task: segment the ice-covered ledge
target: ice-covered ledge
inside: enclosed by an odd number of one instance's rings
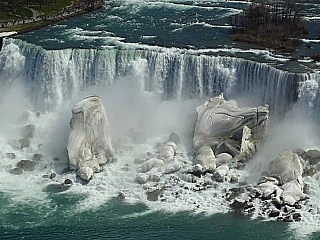
[[[70,124],[70,128],[68,140],[68,147],[67,145],[69,160],[69,169],[71,170],[75,169],[80,177],[85,180],[89,181],[95,172],[100,172],[101,168],[100,166],[106,163],[108,158],[113,156],[114,152],[111,142],[107,117],[105,110],[101,102],[100,96],[96,95],[89,95],[73,107],[72,112],[73,115]]]

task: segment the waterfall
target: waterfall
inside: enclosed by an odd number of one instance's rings
[[[0,54],[0,78],[8,84],[18,77],[27,86],[32,101],[39,109],[48,110],[63,103],[66,99],[89,86],[102,84],[108,86],[113,84],[119,77],[133,77],[139,80],[141,86],[144,90],[157,92],[164,100],[209,97],[213,97],[223,92],[227,99],[246,96],[253,99],[256,104],[269,104],[271,111],[281,115],[297,101],[304,102],[313,109],[315,116],[320,103],[320,94],[318,86],[319,74],[313,73],[300,74],[283,71],[264,64],[238,58],[187,54],[168,49],[157,51],[134,49],[127,50],[115,49],[98,50],[94,49],[80,49],[46,50],[41,47],[16,39],[4,39],[3,49]]]

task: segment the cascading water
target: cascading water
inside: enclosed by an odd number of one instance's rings
[[[319,74],[296,74],[280,70],[264,64],[231,57],[218,57],[199,55],[182,54],[176,51],[163,49],[162,51],[132,50],[121,50],[115,49],[105,50],[83,49],[47,50],[17,39],[5,39],[0,64],[0,73],[2,78],[11,81],[19,76],[31,93],[38,92],[29,96],[40,110],[48,110],[63,103],[67,99],[90,86],[102,84],[108,86],[112,85],[117,78],[128,76],[134,76],[139,79],[141,87],[150,92],[157,92],[163,100],[212,97],[222,93],[228,98],[240,98],[247,96],[254,100],[254,104],[269,104],[272,114],[281,116],[298,100],[316,108],[317,104],[317,88],[310,89],[310,84],[316,84],[319,78]]]

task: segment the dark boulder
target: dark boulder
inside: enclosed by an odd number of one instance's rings
[[[274,208],[274,210],[273,208],[269,214],[269,217],[278,217],[280,215],[280,211],[276,208]]]
[[[177,134],[173,132],[172,132],[169,137],[169,142],[173,142],[178,145],[181,141],[179,136],[177,135],[179,134]]]
[[[29,160],[21,160],[21,161],[17,163],[17,167],[23,169],[25,171],[33,171],[35,169],[36,163],[36,162]]]
[[[65,179],[64,184],[72,184],[73,183],[71,179]]]
[[[14,175],[18,175],[23,174],[23,170],[22,169],[17,167],[18,168],[11,169],[9,172]]]
[[[246,201],[242,199],[235,199],[231,205],[231,209],[232,208],[236,210],[239,210],[244,208],[246,205]]]
[[[302,157],[304,160],[308,160],[310,164],[310,165],[314,165],[319,163],[320,161],[320,152],[317,150],[308,150],[304,155],[303,153]]]
[[[29,138],[21,138],[19,141],[19,149],[21,149],[26,148],[30,146],[30,142]]]
[[[35,155],[34,153],[33,160],[38,162],[41,161],[44,156],[41,154],[36,153]]]
[[[120,192],[119,192],[117,197],[120,201],[121,200],[125,199],[125,197],[124,193]]]
[[[11,159],[15,159],[16,157],[17,156],[13,153],[7,153],[7,158]]]
[[[156,191],[150,192],[148,194],[147,200],[152,201],[157,201],[160,194],[160,190],[158,189],[154,190]]]
[[[56,173],[51,173],[49,178],[52,179],[56,177]]]
[[[35,130],[35,126],[30,124],[28,125],[27,125],[24,127],[23,128],[21,132],[21,136],[25,138],[32,138],[34,135]]]

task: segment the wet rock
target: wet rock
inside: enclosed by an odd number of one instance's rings
[[[214,176],[215,177],[217,181],[223,181],[224,177],[228,174],[229,170],[229,169],[228,165],[222,165],[220,166],[215,169]]]
[[[45,174],[41,177],[44,178],[49,178],[49,175],[47,174]]]
[[[273,208],[269,214],[269,217],[278,217],[280,215],[280,211],[276,208],[274,208],[274,210]]]
[[[13,153],[7,153],[7,158],[12,159],[16,159],[16,155]]]
[[[246,204],[246,201],[242,199],[236,198],[238,199],[235,199],[231,205],[231,209],[232,208],[236,210],[238,210],[244,208]]]
[[[157,201],[160,194],[160,190],[158,189],[154,190],[156,191],[150,192],[148,194],[147,200],[152,201]]]
[[[304,154],[303,153],[302,158],[305,160],[309,161],[310,165],[315,165],[319,163],[320,161],[320,152],[317,150],[309,150]]]
[[[52,179],[56,177],[56,173],[51,173],[49,178]]]
[[[121,200],[125,199],[125,197],[124,193],[120,192],[119,192],[117,196],[118,199]]]
[[[305,175],[308,176],[312,177],[317,171],[315,168],[311,167],[311,168],[306,171],[305,170]]]
[[[301,219],[301,214],[299,213],[295,213],[292,215],[292,219],[295,221],[300,221]]]
[[[180,142],[180,138],[176,133],[172,132],[169,137],[169,142],[173,142],[178,145]]]
[[[229,201],[233,200],[234,199],[240,195],[240,194],[244,193],[244,188],[240,187],[241,188],[233,188],[229,189],[228,193],[226,195],[226,200]]]
[[[229,164],[232,158],[232,156],[230,154],[226,153],[221,153],[217,155],[216,158],[216,166],[218,167],[224,164]]]
[[[126,167],[121,168],[122,171],[128,172],[130,169],[130,168],[126,166]]]
[[[30,142],[29,138],[23,138],[19,140],[19,148],[21,149],[26,148],[30,146]]]
[[[21,136],[25,138],[32,138],[34,135],[35,130],[35,126],[30,124],[28,125],[27,125],[24,127],[23,128],[21,132]]]
[[[72,184],[73,183],[71,179],[65,179],[64,184]]]
[[[33,171],[35,169],[36,163],[36,162],[29,160],[22,160],[17,163],[17,167],[23,169],[25,171]]]
[[[240,181],[239,184],[239,186],[246,186],[247,184],[247,182],[245,181]]]
[[[112,158],[108,158],[107,163],[110,164],[108,163],[112,164],[110,163],[115,163],[119,160],[117,158],[113,157]]]
[[[18,168],[11,169],[9,172],[14,175],[18,175],[23,174],[23,172],[22,168],[16,167]]]
[[[162,148],[164,145],[164,143],[157,143],[156,146],[157,150],[159,148]]]
[[[44,156],[41,154],[36,153],[35,155],[34,153],[33,160],[38,162],[42,160]]]
[[[310,193],[310,185],[309,184],[305,184],[303,189],[303,193],[308,194]]]
[[[146,155],[148,158],[152,158],[153,156],[154,155],[150,152],[147,152]]]
[[[237,183],[238,182],[238,178],[237,178],[233,176],[230,178],[230,183]]]
[[[56,161],[60,161],[60,158],[58,157],[54,157],[53,160]]]
[[[292,151],[292,152],[297,154],[297,155],[301,157],[307,152],[302,149],[295,149],[293,150]]]
[[[134,160],[135,165],[136,164],[141,164],[145,162],[146,160],[145,159],[137,158]]]
[[[284,217],[283,220],[285,222],[293,222],[293,220],[289,217]]]

